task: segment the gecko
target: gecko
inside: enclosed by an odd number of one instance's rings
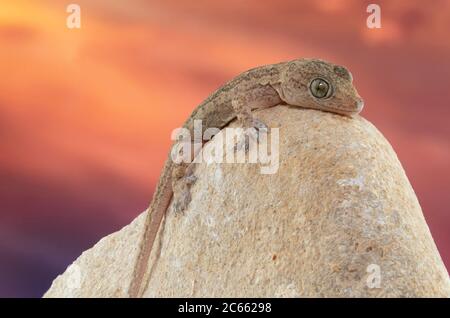
[[[228,82],[214,92],[196,108],[184,123],[182,128],[187,128],[193,136],[194,120],[202,120],[202,130],[212,127],[222,129],[236,118],[241,126],[256,129],[253,131],[260,132],[268,127],[252,115],[252,110],[266,108],[282,104],[303,108],[319,110],[351,117],[362,110],[364,103],[353,84],[353,76],[345,67],[317,59],[303,58],[285,62],[257,67],[244,72]],[[146,213],[145,223],[138,256],[135,265],[132,280],[128,291],[130,297],[141,297],[146,287],[150,255],[163,218],[171,202],[175,213],[180,213],[187,208],[191,199],[190,188],[195,181],[195,177],[192,172],[192,164],[184,163],[177,164],[173,162],[169,154],[163,169],[150,205]]]

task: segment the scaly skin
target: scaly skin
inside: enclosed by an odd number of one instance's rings
[[[264,125],[253,118],[250,110],[270,107],[283,103],[298,107],[314,109],[350,116],[359,113],[363,106],[363,102],[352,83],[352,76],[344,67],[336,65],[318,59],[299,59],[291,61],[259,67],[246,71],[217,90],[195,109],[182,127],[190,129],[192,136],[194,120],[202,120],[203,130],[212,127],[221,129],[237,117],[243,126],[260,128]],[[175,164],[170,157],[167,159],[146,217],[145,226],[138,257],[129,291],[129,297],[141,297],[146,288],[149,273],[148,264],[150,255],[162,220],[173,196],[174,210],[178,212],[185,210],[190,200],[189,186],[193,182],[189,167],[185,164]],[[325,80],[330,85],[329,96],[322,98],[315,97],[311,90],[312,81],[318,78]]]

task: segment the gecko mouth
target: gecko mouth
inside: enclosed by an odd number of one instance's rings
[[[312,106],[300,106],[292,105],[288,103],[285,103],[285,105],[298,108],[299,107],[306,109],[314,109],[323,111],[328,112],[343,114],[345,115],[359,113],[359,111],[363,108],[351,108],[353,109],[347,108],[341,108],[325,106],[318,105]]]
[[[341,107],[343,108],[334,107],[325,106],[327,107],[318,106],[321,108],[319,109],[328,110],[339,112],[358,113],[361,111],[364,105],[364,101],[361,99],[357,99],[355,102],[355,106],[351,108],[345,107],[347,108]]]
[[[352,108],[353,109],[347,108],[343,108],[327,107],[322,107],[319,109],[325,110],[329,110],[333,111],[342,112],[340,111],[345,112],[354,113],[358,111],[358,109]]]

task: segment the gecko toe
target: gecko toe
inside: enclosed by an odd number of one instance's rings
[[[254,118],[253,121],[253,127],[255,131],[250,137],[255,139],[255,140],[259,142],[262,134],[267,134],[268,130],[268,126],[263,122],[260,120],[256,118]]]
[[[253,118],[253,122],[252,124],[253,128],[254,128],[259,131],[266,131],[268,130],[268,126],[262,121],[256,118]]]

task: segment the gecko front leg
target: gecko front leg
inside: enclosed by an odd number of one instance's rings
[[[262,132],[267,132],[268,127],[265,123],[254,117],[251,111],[251,107],[246,102],[244,97],[237,97],[231,102],[237,118],[239,122],[242,127],[247,128],[245,133],[235,146],[235,150],[245,148],[246,153],[249,150],[250,140],[259,141],[259,137]]]

